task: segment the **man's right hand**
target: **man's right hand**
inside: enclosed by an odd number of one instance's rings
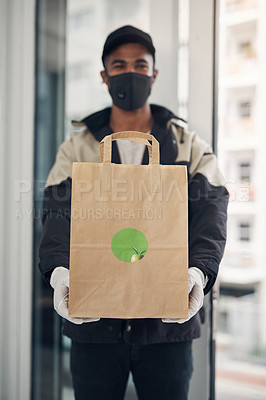
[[[59,266],[61,267],[56,267],[52,273],[50,280],[50,283],[54,290],[54,308],[58,314],[62,317],[75,324],[81,324],[87,322],[92,322],[99,321],[100,318],[86,318],[88,319],[81,318],[77,318],[69,317],[68,314],[69,290],[69,271],[67,268]]]

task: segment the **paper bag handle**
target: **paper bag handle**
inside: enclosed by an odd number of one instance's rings
[[[113,133],[104,137],[99,145],[100,149],[100,156],[101,162],[106,163],[111,163],[112,147],[112,141],[118,139],[124,140],[128,140],[145,144],[148,148],[149,154],[149,164],[159,164],[159,157],[160,159],[159,150],[159,143],[153,135],[141,132],[135,131],[123,131],[121,132]],[[148,140],[152,141],[152,146],[148,141]]]

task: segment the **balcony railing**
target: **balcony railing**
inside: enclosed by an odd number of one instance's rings
[[[224,138],[228,139],[232,138],[233,139],[242,137],[243,139],[250,136],[254,135],[256,130],[256,127],[254,119],[250,117],[244,117],[240,118],[225,118],[220,121],[219,131],[223,133],[222,134]]]
[[[257,67],[257,60],[254,49],[250,49],[249,52],[246,52],[237,56],[228,58],[226,61],[225,68],[225,73],[230,75],[233,74],[240,74],[249,73],[255,71]]]
[[[229,12],[236,12],[245,10],[250,9],[256,9],[258,5],[258,1],[256,0],[227,0],[226,3],[226,11]]]

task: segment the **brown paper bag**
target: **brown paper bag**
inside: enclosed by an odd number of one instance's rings
[[[186,166],[159,165],[159,144],[153,136],[145,133],[127,131],[106,136],[100,143],[101,163],[74,162],[72,178],[71,229],[70,244],[70,277],[69,316],[76,317],[125,318],[184,318],[188,316],[188,207]],[[145,143],[149,150],[149,165],[111,164],[112,140],[125,139]]]

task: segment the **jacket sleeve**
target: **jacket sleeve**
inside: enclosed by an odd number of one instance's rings
[[[42,232],[39,250],[39,268],[44,278],[49,282],[51,273],[55,267],[62,266],[69,268],[70,229],[71,211],[71,189],[72,181],[70,177],[66,180],[61,182],[60,184],[47,187],[44,192],[42,215]]]
[[[55,162],[49,174],[47,179],[43,196],[42,215],[42,232],[39,250],[39,268],[45,280],[50,281],[51,274],[54,268],[58,266],[63,266],[69,269],[70,228],[71,212],[72,161],[75,161],[74,147],[71,138],[62,143],[59,148],[57,153]]]
[[[73,137],[73,134],[70,134],[68,140],[66,140],[60,145],[56,155],[56,159],[54,164],[51,169],[46,181],[45,188],[51,185],[57,185],[64,180],[72,176],[72,162],[77,161],[75,153],[75,149]]]
[[[223,256],[226,240],[226,232],[227,210],[229,195],[225,185],[224,179],[219,169],[216,157],[209,145],[195,134],[193,134],[191,149],[191,156],[189,166],[188,195],[189,201],[189,266],[199,267],[208,277],[208,282],[204,290],[207,294],[214,284],[218,273],[219,265]]]

